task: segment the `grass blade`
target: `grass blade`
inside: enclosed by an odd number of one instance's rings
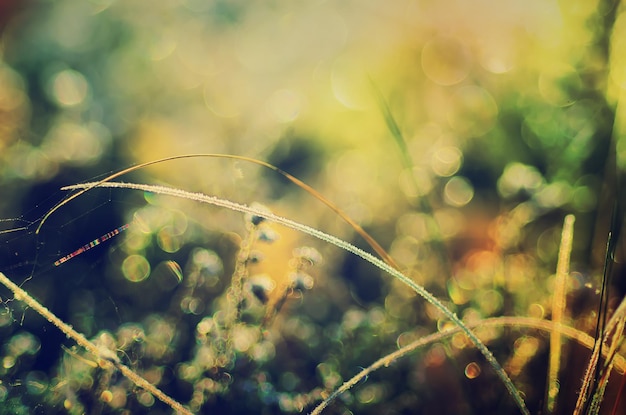
[[[0,271],[0,283],[13,292],[15,299],[24,303],[34,310],[64,333],[67,337],[72,339],[78,344],[96,357],[102,361],[112,365],[137,386],[149,392],[155,397],[179,413],[187,415],[192,415],[192,413],[178,402],[173,399],[122,363],[116,354],[108,349],[97,346],[60,319],[49,310],[12,281]]]
[[[320,404],[314,410],[310,415],[317,415],[339,396],[363,380],[373,372],[383,367],[387,367],[399,359],[422,347],[442,340],[460,332],[461,328],[456,327],[422,337],[379,359],[347,381],[334,391]],[[520,327],[536,329],[552,333],[556,332],[577,342],[591,350],[594,345],[594,339],[587,334],[574,328],[556,324],[551,321],[540,319],[524,317],[496,317],[482,320],[467,326],[472,329],[476,327]],[[615,367],[623,373],[626,372],[626,359],[620,355],[616,355],[614,359]]]
[[[521,395],[497,360],[483,342],[462,322],[458,316],[449,309],[438,299],[423,287],[412,280],[395,268],[370,254],[341,239],[308,226],[274,214],[213,196],[209,196],[201,193],[195,193],[169,187],[130,183],[108,182],[94,182],[63,187],[63,190],[92,189],[96,187],[122,188],[138,190],[177,197],[227,208],[232,210],[259,216],[271,221],[304,233],[336,246],[346,251],[358,256],[401,281],[434,306],[463,331],[492,367],[523,414],[530,414]]]
[[[567,215],[564,220],[558,259],[553,301],[552,314],[552,320],[556,327],[562,326],[563,315],[566,308],[566,286],[569,269],[573,238],[573,230],[575,219],[574,215]],[[555,330],[550,335],[550,346],[547,397],[547,412],[550,413],[554,412],[559,391],[559,383],[558,374],[559,374],[562,345],[560,332]]]
[[[193,158],[220,158],[244,161],[259,165],[273,170],[304,190],[323,203],[350,225],[374,250],[383,260],[391,266],[397,269],[400,268],[382,246],[372,237],[357,223],[353,220],[341,209],[313,188],[294,176],[267,162],[249,157],[236,155],[212,153],[201,153],[197,154],[189,154],[173,156],[147,162],[132,166],[110,175],[97,182],[90,183],[89,186],[83,186],[81,190],[69,196],[49,210],[43,217],[36,230],[37,235],[46,221],[54,212],[72,200],[80,196],[86,192],[104,183],[108,182],[131,172],[153,165],[169,161]]]
[[[622,225],[622,218],[618,201],[616,198],[613,209],[611,223],[611,229],[608,234],[602,280],[602,287],[600,295],[600,303],[598,307],[597,320],[595,336],[595,345],[589,362],[585,372],[581,388],[574,412],[574,415],[579,415],[583,413],[587,413],[591,401],[590,397],[594,395],[600,376],[600,355],[601,357],[604,342],[608,340],[604,338],[610,333],[617,323],[617,320],[620,316],[620,310],[625,309],[621,313],[626,313],[626,297],[622,302],[607,324],[607,320],[610,278],[611,277],[619,233]]]
[[[385,98],[378,88],[374,81],[370,77],[370,84],[374,95],[384,119],[387,127],[399,150],[403,167],[409,174],[412,186],[418,195],[417,201],[419,209],[426,214],[432,214],[433,210],[426,196],[422,194],[420,187],[413,172],[414,162],[409,151],[405,138]],[[442,241],[442,234],[437,222],[433,220],[432,225],[429,230],[432,232],[434,237],[431,243],[444,273],[450,274],[450,270],[447,251],[446,247]]]

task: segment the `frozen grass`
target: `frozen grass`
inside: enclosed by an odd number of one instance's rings
[[[463,322],[438,299],[429,292],[396,269],[379,259],[347,242],[318,230],[285,218],[257,209],[223,199],[198,193],[187,192],[179,189],[157,186],[128,183],[107,182],[103,181],[65,187],[64,190],[90,189],[96,187],[125,188],[178,197],[227,208],[232,210],[259,216],[276,223],[312,236],[338,247],[346,251],[358,256],[401,281],[434,306],[452,322],[460,328],[483,355],[496,372],[522,413],[530,414],[519,392],[488,348],[478,338]]]
[[[191,415],[191,412],[185,408],[179,403],[164,393],[134,371],[122,363],[116,354],[107,348],[97,346],[60,319],[21,288],[14,283],[0,271],[0,283],[13,292],[16,300],[23,302],[64,333],[69,338],[70,338],[98,359],[99,365],[103,366],[112,365],[137,386],[147,391],[177,412],[181,414]]]
[[[619,354],[619,348],[623,341],[623,326],[626,319],[626,300],[622,302],[607,324],[601,340],[597,341],[584,333],[568,326],[564,318],[565,310],[566,283],[573,239],[574,216],[566,216],[561,239],[552,309],[552,321],[521,317],[502,317],[483,319],[476,323],[466,324],[437,298],[421,286],[399,271],[397,266],[381,246],[357,224],[331,202],[300,180],[264,162],[239,156],[211,154],[177,156],[138,165],[116,173],[100,181],[67,186],[63,189],[77,191],[46,213],[36,229],[38,234],[50,215],[70,201],[97,187],[130,189],[181,198],[222,207],[249,215],[254,225],[264,219],[308,235],[338,247],[361,258],[400,281],[438,309],[455,327],[425,336],[379,359],[327,395],[311,413],[319,414],[339,396],[355,386],[373,372],[381,368],[389,366],[408,354],[424,346],[461,332],[465,334],[471,342],[482,354],[505,386],[521,413],[530,414],[520,393],[500,364],[473,330],[476,326],[487,327],[501,327],[508,326],[532,328],[548,332],[550,336],[550,360],[546,403],[548,412],[554,411],[558,390],[562,343],[561,336],[571,338],[593,351],[582,387],[577,412],[599,413],[609,376],[615,370],[623,374],[626,369],[624,357]],[[314,228],[274,214],[265,209],[241,204],[213,196],[168,187],[110,181],[131,171],[161,162],[192,157],[216,157],[249,161],[269,168],[279,173],[327,205],[355,229],[384,260],[378,258],[347,242]],[[97,345],[59,319],[24,290],[0,273],[0,282],[13,292],[15,299],[23,302],[56,326],[69,337],[98,359],[100,364],[115,368],[139,387],[146,390],[179,413],[193,413],[197,405],[190,410],[166,395],[134,371],[122,363],[116,354],[110,350]],[[224,326],[225,334],[230,340],[230,332],[236,329],[240,317],[239,308],[243,301],[243,286],[248,278],[246,266],[250,258],[251,239],[243,244],[231,284],[230,295],[235,311],[228,317]],[[593,374],[601,356],[606,360],[597,376]],[[587,407],[585,397],[592,390],[592,397]],[[254,226],[247,235],[253,238]],[[273,304],[277,311],[281,306]],[[265,317],[273,315],[268,311]]]

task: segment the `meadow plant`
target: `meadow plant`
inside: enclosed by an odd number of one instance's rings
[[[595,339],[569,322],[567,298],[571,294],[570,255],[572,251],[574,216],[565,217],[551,303],[537,299],[551,309],[551,319],[520,315],[492,317],[503,305],[479,313],[468,307],[458,316],[458,303],[438,298],[404,272],[375,240],[335,205],[298,179],[264,162],[236,156],[204,154],[173,157],[129,168],[99,181],[66,186],[63,190],[75,191],[30,226],[37,235],[46,229],[46,222],[74,200],[101,189],[142,191],[152,203],[136,210],[130,226],[124,228],[124,252],[112,252],[111,260],[119,264],[117,291],[129,295],[123,285],[155,282],[151,289],[163,291],[153,311],[108,329],[102,328],[87,337],[52,313],[24,289],[29,279],[19,285],[0,272],[0,283],[12,291],[12,297],[4,297],[6,321],[17,328],[21,323],[14,318],[21,302],[55,326],[77,345],[62,345],[54,377],[34,370],[23,379],[39,407],[74,414],[173,411],[180,413],[208,413],[214,408],[234,413],[250,411],[261,413],[310,411],[315,415],[341,406],[362,408],[389,401],[393,395],[408,396],[377,374],[393,367],[402,371],[406,364],[422,368],[423,373],[436,377],[445,360],[460,363],[457,388],[463,388],[462,382],[484,379],[493,389],[499,382],[508,393],[509,405],[492,396],[467,397],[451,404],[460,409],[501,407],[533,414],[544,401],[547,412],[556,413],[562,400],[564,338],[592,351],[575,413],[619,413],[624,385],[611,392],[610,410],[601,411],[611,376],[623,376],[626,369],[623,346],[626,301],[622,301]],[[382,259],[340,238],[284,217],[259,204],[246,205],[217,197],[170,187],[113,181],[122,175],[151,164],[191,157],[224,157],[250,161],[273,169],[317,198],[346,220]],[[328,273],[335,272],[324,258],[335,256],[327,245],[338,247],[393,277],[405,289],[394,289],[396,301],[381,308],[345,307],[345,298],[333,304],[332,295],[341,291]],[[199,246],[188,250],[186,265],[164,257],[152,268],[146,253],[156,243],[164,252],[172,251],[188,228],[186,216],[173,209],[162,213],[155,197],[180,198],[243,213],[241,235],[220,231],[208,237],[194,230],[186,244]],[[15,331],[5,348],[2,390],[3,399],[17,414],[27,403],[18,396],[25,356],[38,354],[40,340],[25,330]],[[255,272],[267,261],[264,252],[280,242],[282,232],[293,231],[315,238],[305,245],[293,244],[282,278]],[[524,374],[547,357],[545,388],[531,388]],[[424,320],[413,327],[401,316],[407,304],[417,304],[415,294],[423,299]],[[502,346],[511,337],[515,343],[508,354],[500,350],[495,356],[488,344]],[[397,337],[397,350],[385,354],[381,349],[390,349],[382,340]],[[419,360],[404,363],[408,357],[427,347],[431,347]],[[494,301],[508,292],[482,291]],[[428,318],[437,322],[437,332],[428,333]],[[359,368],[353,377],[344,370],[355,362]],[[468,295],[468,288],[458,287],[450,295]],[[380,356],[374,361],[356,361],[374,353]],[[531,393],[533,411],[526,406]],[[340,312],[338,321],[330,309]],[[331,345],[339,355],[327,352]],[[472,349],[482,355],[485,365]],[[410,400],[406,408],[418,403]]]
[[[263,2],[200,0],[136,2],[103,0],[11,1],[0,2],[0,364],[0,414],[324,413],[329,414],[626,414],[625,312],[623,273],[626,152],[625,90],[626,6],[620,1],[404,2]]]

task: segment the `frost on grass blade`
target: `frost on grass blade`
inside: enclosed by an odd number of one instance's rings
[[[188,192],[180,189],[158,186],[131,183],[109,182],[98,182],[96,183],[86,183],[64,187],[65,190],[88,189],[98,187],[125,188],[150,192],[172,196],[223,207],[240,212],[255,215],[309,235],[336,246],[363,259],[394,277],[402,282],[442,312],[446,317],[463,331],[474,345],[482,354],[494,370],[523,414],[530,414],[520,393],[489,349],[478,338],[461,320],[458,316],[449,309],[430,292],[384,261],[341,239],[323,232],[319,230],[271,213],[265,212],[228,200],[199,193]]]

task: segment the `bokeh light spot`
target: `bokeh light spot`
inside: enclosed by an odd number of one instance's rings
[[[560,241],[561,232],[558,228],[555,227],[544,230],[541,234],[537,239],[537,253],[538,257],[545,261],[553,261],[556,257]]]
[[[0,110],[8,112],[14,110],[27,102],[27,97],[24,92],[24,81],[20,75],[6,67],[0,67]]]
[[[113,393],[109,390],[104,390],[100,395],[100,400],[105,403],[109,404],[112,402],[113,398]]]
[[[234,93],[226,93],[216,89],[214,84],[221,85],[224,90],[229,90],[236,91],[240,94],[245,87],[241,86],[238,88],[229,84],[233,82],[231,81],[216,79],[213,84],[207,84],[203,91],[204,102],[207,108],[215,115],[221,118],[234,118],[240,115],[242,104],[238,101],[239,97]]]
[[[11,324],[14,320],[13,315],[10,308],[9,310],[8,306],[7,308],[0,308],[0,327],[5,327]]]
[[[175,50],[177,46],[176,41],[165,37],[160,37],[162,38],[155,39],[149,48],[149,55],[152,60],[157,61],[162,60],[166,58],[172,54]]]
[[[454,175],[458,171],[461,166],[463,156],[461,151],[458,147],[452,146],[446,146],[436,150],[431,162],[432,169],[438,176],[447,177]]]
[[[439,367],[445,362],[446,358],[446,353],[444,347],[440,344],[434,344],[431,348],[426,354],[424,360],[424,364],[428,367]]]
[[[245,352],[251,348],[258,340],[259,336],[259,332],[256,328],[252,327],[247,327],[243,325],[237,325],[232,331],[232,338],[233,346],[237,351],[241,352]]]
[[[4,402],[9,394],[8,391],[8,390],[5,386],[0,384],[0,402]]]
[[[358,390],[357,394],[357,399],[360,403],[365,404],[369,404],[374,403],[380,401],[383,397],[385,393],[384,387],[380,384],[371,384],[365,386]]]
[[[523,336],[516,340],[514,346],[516,355],[519,355],[525,357],[530,357],[534,356],[537,351],[539,347],[539,341],[537,338],[530,336]]]
[[[411,169],[404,169],[400,174],[398,178],[400,188],[406,196],[413,198],[427,195],[432,189],[434,185],[434,182],[431,176],[429,169],[418,166],[415,166]]]
[[[294,390],[298,385],[300,382],[300,380],[297,375],[292,372],[288,371],[286,372],[285,372],[281,375],[280,380],[281,384],[285,390],[290,391]]]
[[[455,176],[447,182],[444,188],[444,199],[450,206],[460,207],[465,205],[471,201],[474,195],[474,189],[471,183],[466,178],[459,176]]]
[[[370,86],[366,77],[366,70],[355,60],[345,57],[337,59],[334,63],[331,75],[331,83],[333,92],[336,99],[347,108],[357,110],[362,110],[369,107],[372,99]]]
[[[155,401],[155,399],[152,394],[146,391],[140,391],[138,392],[137,393],[137,401],[141,404],[146,407],[150,407],[154,405]]]
[[[178,282],[182,282],[183,278],[183,274],[182,270],[180,266],[177,262],[171,260],[167,260],[166,263],[167,267],[171,270],[176,277],[178,281]]]
[[[455,93],[452,101],[453,106],[448,114],[448,121],[451,127],[462,137],[479,137],[489,132],[494,126],[497,120],[498,112],[498,106],[492,95],[484,88],[477,86],[467,86],[461,88]]]
[[[164,251],[170,253],[175,253],[180,249],[181,245],[181,238],[175,234],[175,229],[171,226],[164,226],[157,234],[157,243],[160,248]]]
[[[553,105],[560,107],[571,105],[576,101],[572,98],[575,94],[582,86],[582,82],[576,70],[572,67],[568,65],[554,65],[549,67],[540,74],[538,81],[538,86],[540,93],[544,100]]]
[[[63,121],[60,121],[52,126],[45,139],[42,149],[47,157],[54,160],[65,161],[72,161],[78,163],[83,163],[100,158],[106,147],[110,139],[109,131],[102,125],[95,123],[91,123],[86,125]]]
[[[515,51],[511,44],[505,44],[495,38],[485,47],[483,49],[480,54],[480,65],[486,70],[494,74],[501,74],[509,72],[515,65]]]
[[[487,316],[496,314],[500,310],[502,306],[504,301],[502,295],[498,291],[494,290],[484,290],[478,297],[479,307],[483,314]]]
[[[138,255],[131,255],[124,260],[122,266],[122,270],[124,277],[128,280],[132,282],[140,282],[146,279],[150,274],[150,264],[144,256]]]
[[[465,218],[462,213],[457,210],[449,208],[443,208],[434,212],[434,218],[439,227],[440,236],[444,239],[448,239],[457,235],[465,226]]]
[[[151,273],[151,278],[155,280],[155,283],[161,291],[166,292],[174,289],[183,281],[183,273],[182,269],[178,263],[172,260],[168,260],[159,263],[156,267],[154,267]]]
[[[302,99],[300,95],[293,90],[285,89],[280,89],[282,90],[275,91],[268,101],[268,109],[273,118],[282,123],[287,123],[295,120],[299,116],[302,105]]]
[[[471,68],[471,55],[465,46],[455,39],[446,37],[436,37],[425,44],[422,50],[421,63],[425,74],[430,80],[439,85],[448,86],[460,83],[469,75]]]
[[[396,221],[396,232],[400,235],[406,235],[418,240],[428,240],[430,237],[430,231],[432,227],[431,218],[424,214],[412,212],[403,215]]]
[[[40,350],[41,345],[38,339],[30,333],[26,332],[19,332],[11,338],[5,346],[7,353],[11,356],[20,356],[25,354],[32,355],[36,354]]]
[[[193,251],[192,256],[192,261],[193,265],[199,269],[204,271],[209,274],[214,275],[220,274],[223,270],[223,264],[221,259],[217,253],[211,250],[200,248],[198,248]]]
[[[541,304],[535,303],[533,303],[529,305],[528,310],[528,316],[531,317],[539,319],[543,319],[545,315],[545,309]]]
[[[467,303],[469,301],[470,297],[467,291],[462,289],[454,278],[447,281],[447,285],[448,293],[450,298],[455,304],[460,305]]]
[[[89,90],[87,81],[83,75],[76,71],[68,69],[66,69],[53,76],[51,88],[53,97],[58,104],[63,107],[72,107],[81,104],[86,99]]]
[[[575,189],[572,194],[572,198],[571,202],[575,209],[580,212],[588,212],[592,211],[595,207],[597,202],[597,198],[595,192],[590,187],[586,186],[580,186]]]
[[[187,314],[193,314],[198,315],[204,311],[204,303],[199,299],[195,297],[189,296],[185,296],[180,303],[181,310]]]
[[[34,395],[40,395],[47,391],[48,387],[48,380],[47,376],[44,372],[38,371],[32,371],[27,374],[25,381],[27,390],[29,394]]]
[[[16,361],[15,357],[11,356],[5,356],[2,360],[2,367],[5,369],[10,369],[15,365]]]
[[[554,208],[559,207],[569,202],[572,196],[572,190],[570,185],[563,181],[557,181],[542,188],[540,192],[537,193],[536,198],[538,204],[543,207],[550,208]]]
[[[513,196],[523,190],[530,194],[534,193],[536,191],[545,183],[542,175],[535,167],[516,162],[508,164],[505,168],[503,173],[497,183],[499,193],[505,198]]]

